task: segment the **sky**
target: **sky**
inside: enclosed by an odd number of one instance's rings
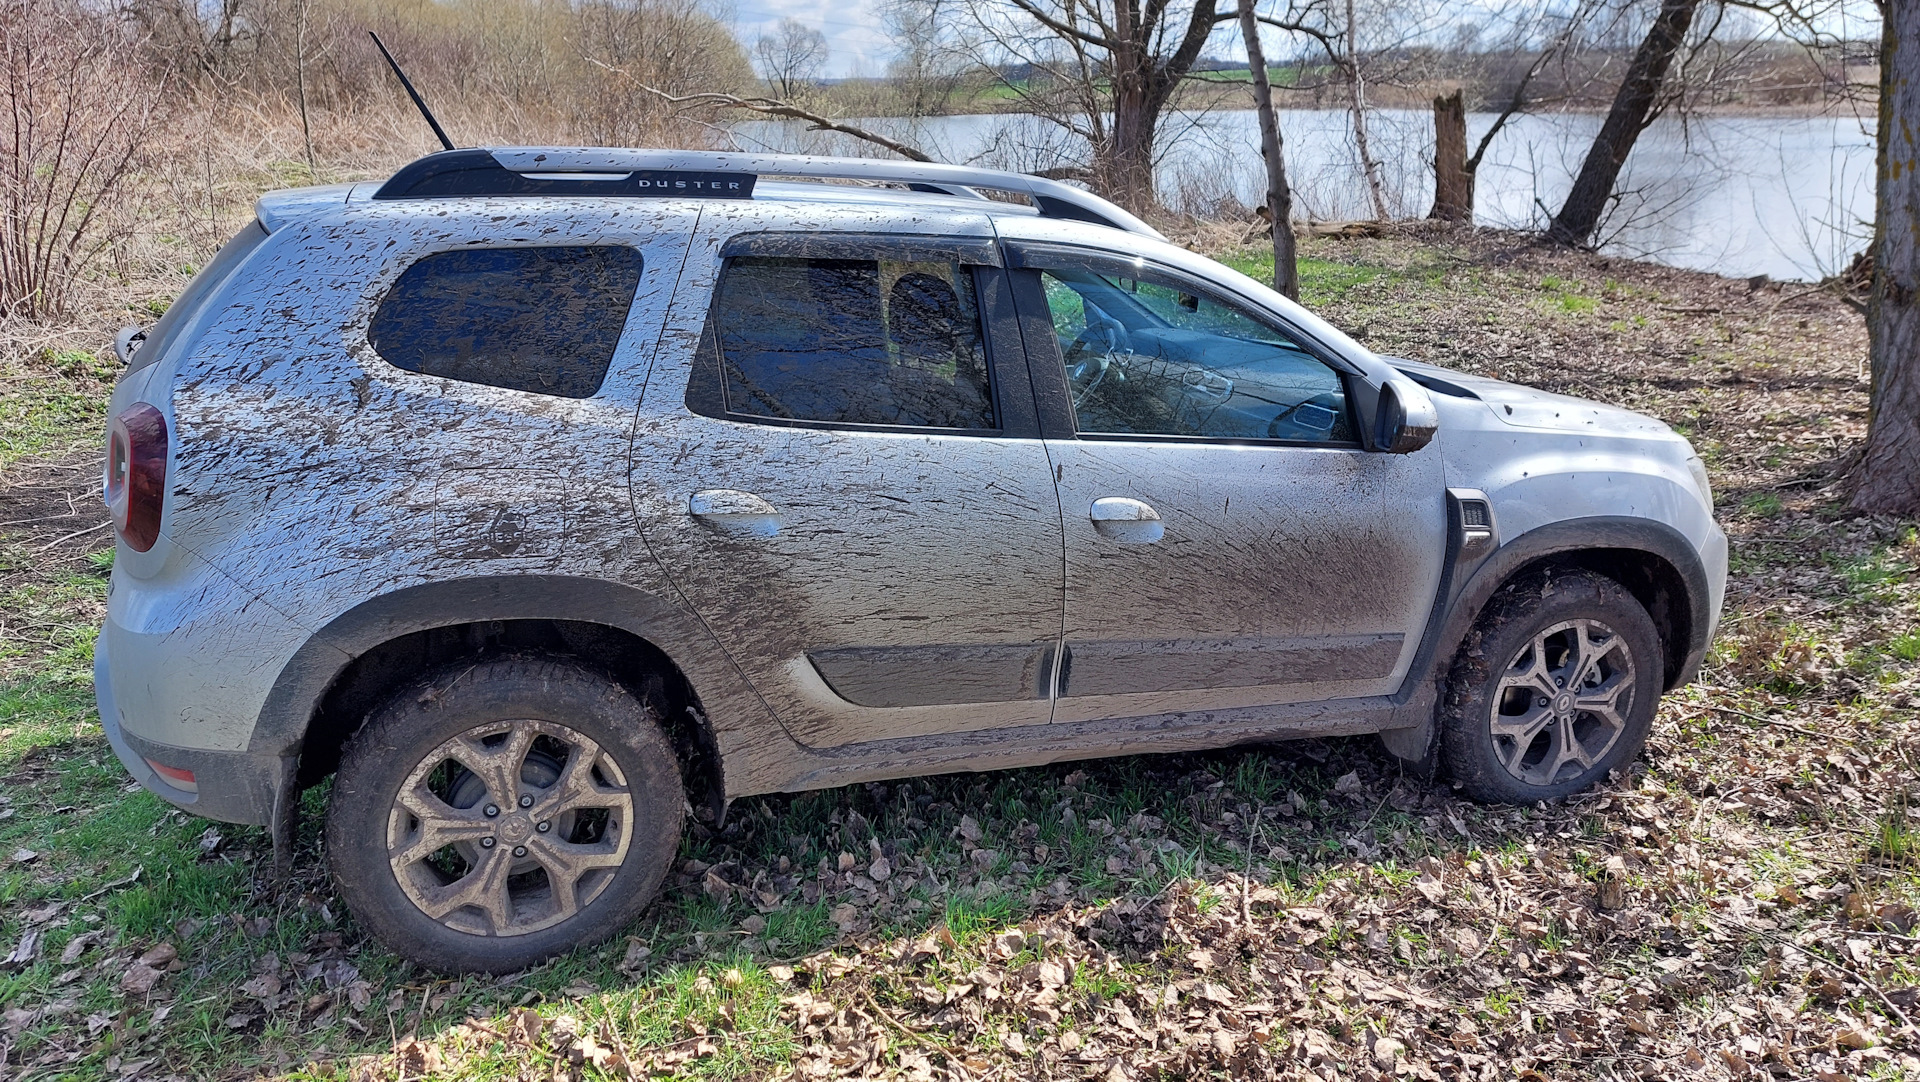
[[[741,44],[750,51],[759,36],[772,32],[782,18],[793,17],[825,34],[830,56],[822,75],[828,78],[883,75],[896,50],[887,35],[879,12],[879,0],[709,0],[710,10],[732,26]],[[1871,0],[1817,0],[1821,30],[1860,39],[1878,34]],[[1236,34],[1222,33],[1211,44],[1207,54],[1228,58],[1245,57]],[[1511,6],[1511,0],[1450,0],[1457,15],[1476,10],[1501,10]],[[1764,34],[1773,29],[1764,20],[1754,19],[1751,28]]]
[[[823,75],[829,78],[883,74],[895,50],[885,33],[875,0],[717,0],[712,9],[725,20],[728,16],[742,45],[750,50],[755,40],[773,30],[782,18],[792,17],[824,33],[829,47],[829,59]]]

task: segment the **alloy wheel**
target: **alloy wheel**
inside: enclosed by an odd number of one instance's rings
[[[1512,776],[1532,786],[1551,786],[1591,770],[1610,751],[1626,729],[1635,690],[1635,663],[1625,638],[1595,619],[1577,619],[1557,623],[1536,634],[1506,666],[1492,699],[1490,725],[1495,757]]]
[[[563,724],[527,719],[495,722],[474,727],[431,750],[414,766],[395,796],[388,821],[388,861],[403,892],[423,914],[454,931],[481,936],[520,936],[549,927],[573,916],[609,888],[627,854],[633,823],[633,795],[618,765],[593,741]]]

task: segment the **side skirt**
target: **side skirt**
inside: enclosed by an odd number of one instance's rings
[[[1074,760],[1223,748],[1250,743],[1374,733],[1406,722],[1396,720],[1396,704],[1387,696],[1369,698],[1032,726],[859,743],[828,749],[814,749],[791,778],[762,792],[794,792],[934,774],[1012,769]]]

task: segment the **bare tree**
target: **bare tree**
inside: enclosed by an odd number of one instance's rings
[[[1495,139],[1514,117],[1577,95],[1579,83],[1563,69],[1604,0],[1576,0],[1567,10],[1550,7],[1529,8],[1507,23],[1506,32],[1492,50],[1478,50],[1471,77],[1480,84],[1490,83],[1491,69],[1499,70],[1509,84],[1493,103],[1499,106],[1492,121],[1469,155],[1467,145],[1465,94],[1460,90],[1434,99],[1436,135],[1435,157],[1436,189],[1431,219],[1472,222],[1478,171]],[[1542,91],[1539,83],[1551,67],[1561,69],[1554,89]],[[1510,72],[1523,59],[1525,64],[1516,78]]]
[[[1664,102],[1669,69],[1683,45],[1701,0],[1662,0],[1660,10],[1635,54],[1606,117],[1561,208],[1548,229],[1549,238],[1564,245],[1583,246],[1590,244],[1615,190],[1622,167],[1640,134],[1659,116]]]
[[[789,16],[782,19],[772,34],[763,35],[755,42],[753,53],[763,77],[779,98],[790,101],[816,81],[830,54],[823,32]]]
[[[1267,178],[1266,210],[1271,230],[1275,264],[1274,283],[1276,290],[1293,299],[1299,299],[1299,284],[1295,241],[1291,221],[1291,192],[1284,160],[1284,147],[1273,100],[1269,75],[1255,10],[1255,0],[1240,0],[1238,18],[1247,53],[1261,136],[1261,147]]]
[[[131,174],[161,118],[163,88],[136,65],[124,63],[125,52],[136,45],[114,21],[60,0],[13,0],[0,10],[0,66],[6,76],[0,99],[9,123],[0,126],[0,315],[42,318],[66,312],[76,285],[102,251],[128,227],[117,216]]]
[[[987,0],[967,0],[977,34],[976,53],[1032,113],[1073,133],[1092,147],[1091,163],[1066,165],[1055,174],[1081,177],[1119,203],[1139,211],[1155,203],[1154,169],[1162,119],[1179,84],[1188,76],[1215,27],[1236,17],[1234,9],[1218,10],[1214,0],[1188,0],[1184,7],[1165,0]]]
[[[1863,511],[1912,515],[1920,512],[1920,0],[1881,0],[1880,98],[1877,131],[1878,149],[1875,233],[1872,246],[1873,276],[1868,308],[1872,380],[1871,409],[1866,446],[1855,472],[1852,506]]]
[[[1382,82],[1412,87],[1432,79],[1433,49],[1420,44],[1436,30],[1434,10],[1419,2],[1393,2],[1390,7],[1376,0],[1291,0],[1282,10],[1259,21],[1310,42],[1323,55],[1342,104],[1346,106],[1368,202],[1376,219],[1385,220],[1391,216],[1381,162],[1373,147],[1369,100],[1370,88]],[[1317,92],[1328,84],[1312,87]],[[1295,87],[1306,90],[1304,81]]]
[[[949,36],[948,25],[957,5],[951,0],[883,0],[881,11],[883,26],[898,49],[888,68],[888,81],[893,89],[898,113],[912,119],[924,118],[944,109],[967,79],[970,65],[962,47]]]

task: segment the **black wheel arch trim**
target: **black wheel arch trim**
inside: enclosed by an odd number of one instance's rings
[[[467,578],[407,587],[369,599],[333,619],[309,638],[282,668],[261,709],[248,750],[253,755],[297,756],[327,691],[357,659],[385,644],[420,631],[499,621],[550,621],[604,625],[635,636],[663,653],[696,691],[724,764],[733,768],[791,741],[770,710],[702,625],[679,605],[639,588],[609,581],[550,575],[508,575]]]
[[[1685,619],[1683,644],[1669,644],[1663,691],[1693,680],[1708,648],[1707,633],[1712,624],[1710,583],[1698,551],[1677,529],[1658,521],[1622,516],[1597,516],[1553,522],[1512,538],[1468,567],[1451,566],[1435,618],[1403,685],[1395,697],[1397,719],[1404,727],[1382,733],[1389,747],[1399,758],[1418,763],[1430,758],[1440,695],[1457,647],[1494,594],[1528,566],[1551,558],[1606,551],[1636,552],[1659,559],[1674,570],[1686,595],[1684,607],[1674,615]],[[1667,623],[1655,612],[1655,622],[1666,635]],[[1450,557],[1460,551],[1458,544],[1450,545]]]

